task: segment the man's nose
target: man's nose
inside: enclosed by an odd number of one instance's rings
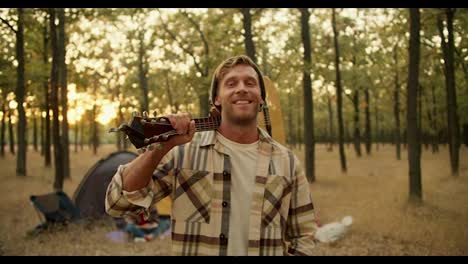
[[[247,91],[245,84],[241,82],[241,84],[240,82],[236,88],[236,93],[246,93]]]

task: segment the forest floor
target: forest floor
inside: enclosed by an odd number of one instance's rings
[[[318,219],[323,224],[340,220],[349,214],[354,220],[352,227],[344,238],[332,244],[318,244],[315,251],[317,255],[468,255],[468,147],[462,146],[460,154],[460,173],[458,177],[451,177],[447,147],[441,147],[440,152],[435,154],[428,150],[423,149],[421,165],[422,173],[423,204],[418,206],[408,203],[408,163],[406,157],[406,150],[402,149],[402,160],[396,160],[394,145],[380,145],[378,151],[374,145],[372,154],[357,158],[352,145],[345,147],[348,169],[346,174],[341,172],[337,146],[330,152],[326,151],[325,145],[316,145],[316,181],[310,185]],[[52,191],[54,168],[44,168],[42,156],[30,149],[27,158],[27,177],[15,177],[16,159],[8,152],[4,158],[0,158],[0,192],[2,196],[0,200],[0,255],[170,255],[170,237],[165,237],[145,243],[118,243],[110,240],[105,236],[116,229],[115,225],[108,221],[99,221],[91,225],[70,225],[66,228],[29,237],[26,233],[40,223],[39,216],[29,201],[29,196],[35,194],[44,194]],[[71,149],[71,179],[64,182],[64,191],[71,197],[86,172],[99,160],[115,150],[114,145],[107,145],[100,148],[96,156],[87,148],[76,153]],[[303,150],[294,149],[301,161],[304,158]]]

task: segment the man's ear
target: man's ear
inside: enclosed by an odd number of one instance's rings
[[[215,106],[221,106],[221,103],[218,96],[215,97],[215,103],[214,101]]]

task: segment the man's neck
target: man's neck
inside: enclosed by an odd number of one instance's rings
[[[230,124],[221,119],[221,123],[218,129],[219,133],[220,133],[225,137],[230,140],[242,144],[250,144],[256,142],[259,138],[256,121],[250,125],[246,126],[241,126]]]

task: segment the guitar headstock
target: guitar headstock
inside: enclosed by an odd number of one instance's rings
[[[138,149],[144,149],[153,143],[167,141],[170,136],[177,134],[170,123],[169,119],[163,116],[158,118],[154,112],[154,117],[149,117],[146,111],[141,114],[137,112],[133,112],[131,120],[127,124],[123,124],[117,128],[111,128],[108,132],[122,132],[126,134],[130,142]]]
[[[126,134],[130,142],[139,150],[145,151],[147,147],[152,148],[152,144],[154,143],[167,141],[170,137],[178,134],[172,126],[168,118],[164,116],[157,117],[156,111],[153,113],[153,117],[149,117],[146,111],[141,114],[133,111],[131,120],[126,125],[125,123],[116,128],[111,128],[108,132],[122,132]],[[219,120],[222,116],[216,108],[212,108],[210,111],[210,117],[212,120],[208,122],[209,125],[213,125],[213,120]],[[203,123],[199,123],[200,127],[197,129],[197,119],[195,119],[196,125],[196,130],[205,130],[210,127]]]

